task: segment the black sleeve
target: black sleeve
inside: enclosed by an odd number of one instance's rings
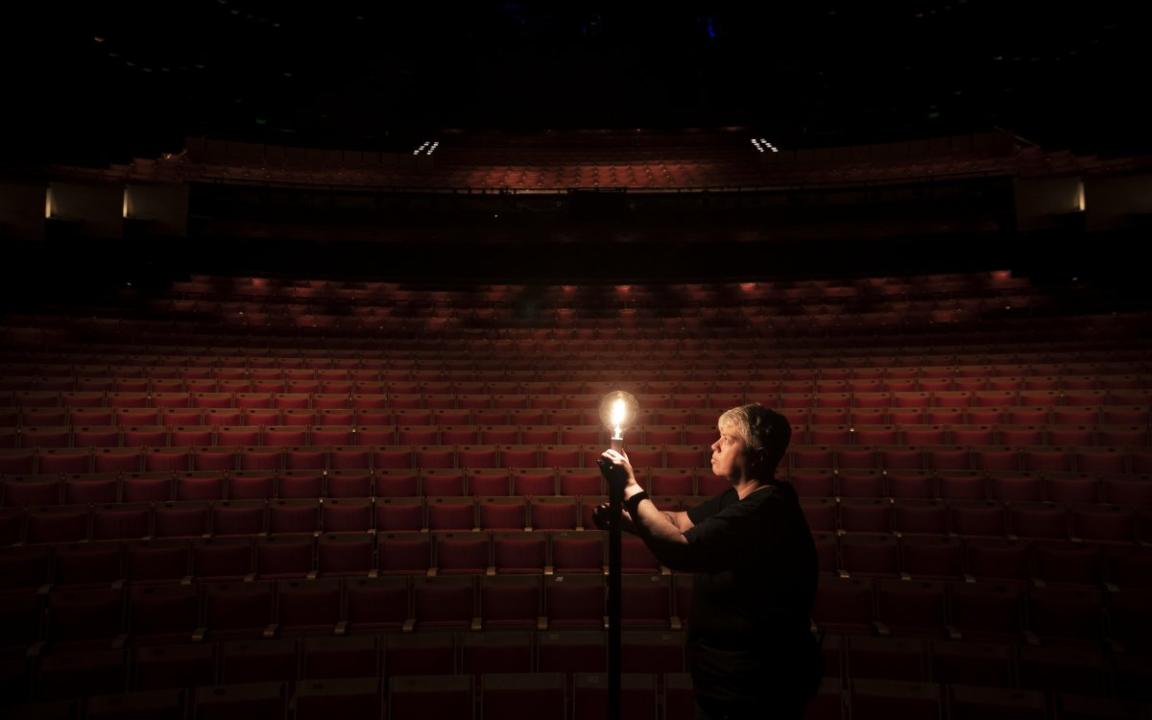
[[[682,543],[659,539],[641,528],[638,533],[661,563],[672,570],[691,572],[717,572],[733,568],[747,549],[758,545],[757,538],[766,528],[760,504],[735,503],[706,518],[683,534],[687,542]]]
[[[729,489],[724,492],[694,507],[687,510],[687,515],[694,525],[697,525],[720,512],[728,502],[728,495],[736,491]]]

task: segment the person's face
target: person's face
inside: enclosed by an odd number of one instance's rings
[[[734,434],[732,425],[728,424],[720,428],[720,438],[712,444],[711,469],[716,476],[723,477],[735,482],[743,478],[746,467],[745,452],[745,445],[738,435]]]

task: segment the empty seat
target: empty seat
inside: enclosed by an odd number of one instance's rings
[[[627,574],[622,577],[621,604],[622,620],[627,627],[631,628],[647,626],[666,629],[670,626],[672,605],[671,600],[671,577],[662,575],[651,575]]]
[[[906,638],[850,636],[846,638],[845,651],[848,675],[855,681],[861,679],[876,679],[911,682],[922,682],[927,678],[928,670],[926,647],[922,640]]]
[[[908,534],[900,538],[900,574],[913,578],[943,578],[958,579],[964,572],[964,550],[960,540],[951,536],[927,534]]]
[[[866,720],[895,717],[935,720],[941,716],[941,706],[940,687],[934,684],[918,682],[904,682],[892,680],[859,680],[853,679],[849,701],[852,715],[855,720]]]
[[[475,584],[473,578],[465,576],[449,576],[445,577],[417,577],[413,579],[413,615],[418,628],[466,629],[475,625],[477,621]]]
[[[384,672],[391,679],[401,676],[418,675],[423,676],[452,674],[456,672],[456,648],[452,633],[439,632],[394,633],[384,636],[383,653]]]
[[[607,655],[606,634],[600,629],[595,630],[579,630],[551,631],[539,633],[537,645],[538,661],[538,670],[542,672],[604,672],[607,666]]]
[[[1015,642],[1023,631],[1025,589],[1020,582],[1001,582],[952,583],[948,585],[950,623],[955,634],[967,639]]]
[[[871,631],[873,620],[873,590],[871,581],[865,578],[839,578],[826,576],[821,578],[812,611],[813,622],[825,632],[855,632],[866,633]]]
[[[42,699],[68,699],[121,693],[125,690],[126,668],[125,650],[119,649],[72,648],[67,649],[59,648],[41,658],[33,683],[35,696]]]
[[[550,629],[599,629],[604,627],[606,606],[606,594],[603,575],[557,575],[546,578],[546,612]]]
[[[301,644],[301,677],[307,679],[358,679],[380,675],[380,664],[378,641],[375,635],[363,635],[331,636],[314,635],[303,637]]]
[[[1014,685],[1015,645],[983,642],[939,640],[932,643],[931,655],[932,673],[937,682],[958,685],[975,685],[997,687],[1010,687]]]
[[[384,576],[376,578],[363,578],[349,579],[345,586],[347,600],[346,619],[350,629],[354,632],[374,631],[385,629],[399,629],[411,621],[412,615],[410,604],[409,581],[406,576]]]
[[[1046,716],[1046,705],[1045,696],[1042,692],[1022,689],[1010,689],[988,688],[965,685],[953,685],[948,688],[946,698],[948,706],[949,716],[958,720],[1006,720],[1010,719],[1043,720]]]
[[[56,585],[90,585],[111,584],[124,578],[121,547],[119,543],[96,543],[94,544],[70,545],[58,546],[55,551],[55,567],[53,576]]]
[[[482,578],[480,593],[480,619],[485,629],[531,629],[537,627],[542,617],[542,592],[540,576],[495,576]]]
[[[471,720],[474,716],[473,675],[434,675],[406,676],[392,676],[389,681],[388,717],[398,720],[423,720],[430,717],[443,718],[447,720]]]
[[[382,700],[382,682],[376,677],[368,677],[329,679],[319,680],[315,679],[302,681],[297,684],[293,703],[297,720],[321,720],[336,714],[347,717],[377,718],[381,716]]]
[[[249,720],[253,718],[281,718],[286,710],[286,690],[283,683],[275,682],[203,686],[194,689],[194,717],[203,720]]]
[[[656,717],[657,704],[656,675],[649,673],[625,673],[621,676],[620,691],[620,707],[621,717],[636,718],[652,720]],[[583,720],[591,720],[608,717],[608,675],[601,673],[579,673],[573,676],[573,695],[572,699],[573,717]]]
[[[58,589],[49,594],[46,630],[45,635],[50,640],[65,643],[97,639],[111,639],[123,633],[123,618],[124,596],[122,590],[110,586],[76,589]]]
[[[338,580],[282,580],[277,583],[277,625],[287,632],[324,632],[333,630],[341,620],[342,585]]]
[[[295,639],[277,638],[264,638],[256,641],[248,640],[227,641],[220,643],[220,680],[229,684],[282,681],[293,684],[297,678],[297,648]]]
[[[898,545],[894,536],[878,533],[848,533],[841,538],[840,552],[843,569],[849,574],[880,575],[896,575],[899,566]]]
[[[477,677],[484,672],[530,672],[533,667],[534,645],[532,632],[527,630],[495,630],[487,629],[482,633],[470,633],[463,636],[461,649],[462,671]],[[491,623],[484,617],[485,627],[490,629]],[[482,599],[482,605],[486,604],[488,600]]]
[[[208,632],[226,635],[248,635],[261,636],[273,623],[274,588],[271,583],[258,582],[254,583],[219,582],[205,584],[203,591],[203,619]]]
[[[524,707],[532,707],[534,716],[544,720],[564,720],[566,709],[565,677],[559,673],[538,672],[531,674],[508,673],[504,674],[485,674],[481,676],[480,700],[482,705],[484,718],[488,720],[513,720],[522,717]]]
[[[138,690],[175,689],[211,684],[214,679],[216,666],[215,648],[212,644],[198,643],[174,643],[155,645],[142,645],[135,648],[133,687]]]

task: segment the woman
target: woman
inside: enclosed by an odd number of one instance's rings
[[[818,566],[813,539],[792,485],[775,479],[775,471],[788,446],[792,430],[786,417],[756,404],[732,408],[719,416],[719,438],[712,446],[711,471],[729,481],[729,490],[685,512],[660,511],[639,485],[626,455],[606,450],[602,467],[609,481],[624,482],[625,527],[642,538],[663,565],[677,571],[695,573],[692,611],[688,626],[688,657],[694,682],[698,719],[709,720],[755,718],[800,718],[821,677],[820,650],[811,632],[810,612],[815,592]]]

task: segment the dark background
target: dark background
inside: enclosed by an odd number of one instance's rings
[[[134,1],[18,4],[7,8],[3,48],[8,97],[3,151],[5,163],[61,162],[99,165],[180,150],[187,135],[313,147],[409,150],[438,129],[651,128],[748,126],[783,149],[889,141],[1003,128],[1044,147],[1106,153],[1134,152],[1149,148],[1142,76],[1150,65],[1143,3],[1110,0],[1071,4],[982,0],[779,3],[706,2],[629,4],[558,2],[381,3],[341,0],[295,5],[269,0]]]

